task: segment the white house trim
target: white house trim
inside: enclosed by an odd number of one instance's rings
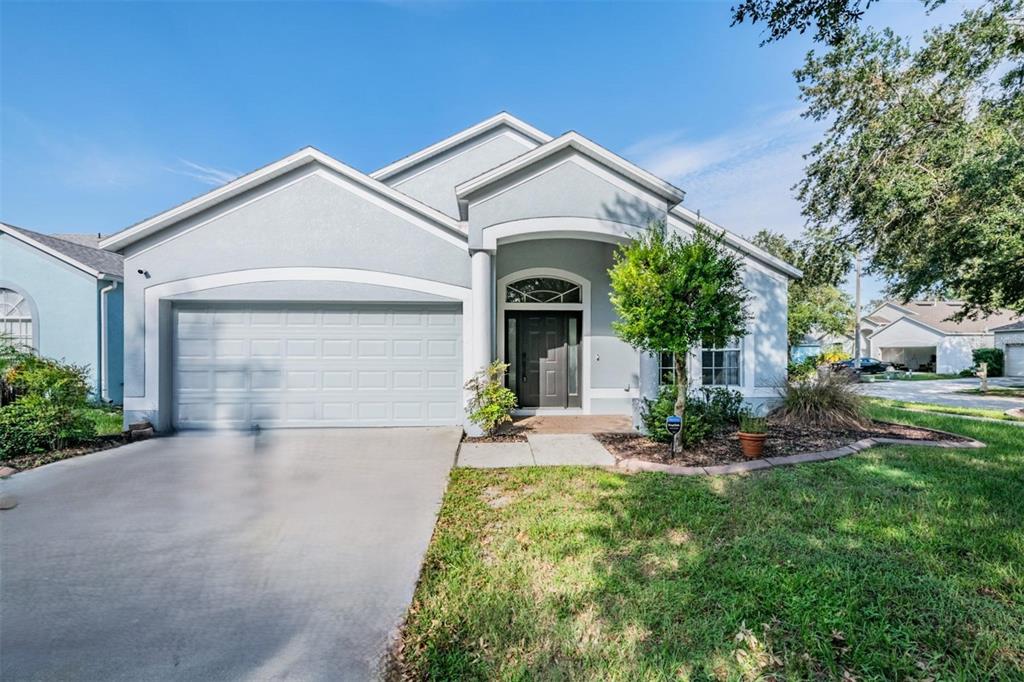
[[[227,208],[213,209],[213,213],[203,220],[163,239],[156,240],[145,248],[131,255],[136,257],[162,245],[184,236],[213,222],[252,205],[304,181],[312,177],[320,177],[399,217],[410,221],[419,228],[460,248],[467,249],[467,238],[461,230],[457,235],[446,229],[440,228],[434,222],[422,219],[417,215],[398,207],[373,192],[365,190],[361,185],[347,181],[326,168],[310,165],[308,171],[291,179],[285,183],[254,196],[240,204]]]
[[[535,171],[510,184],[495,184],[489,188],[482,188],[468,204],[478,207],[545,175],[567,164],[572,164],[596,176],[615,187],[663,212],[667,211],[667,205],[662,197],[655,195],[597,162],[581,154],[576,154],[550,164],[538,163]]]
[[[355,169],[312,147],[306,147],[291,155],[239,178],[223,186],[117,233],[101,241],[100,248],[117,251],[147,236],[280,176],[310,163],[317,162],[344,177],[428,220],[459,235],[465,234],[458,221],[443,213],[368,176]]]
[[[158,284],[145,289],[144,298],[145,317],[143,333],[145,339],[144,382],[144,395],[140,397],[125,397],[125,409],[139,411],[159,411],[160,379],[160,302],[168,297],[234,285],[258,282],[291,281],[329,281],[379,285],[433,294],[462,302],[463,374],[468,379],[476,370],[473,361],[473,327],[474,313],[470,288],[390,273],[346,268],[296,267],[283,267],[242,270],[199,276]],[[160,414],[170,415],[166,410]]]
[[[730,246],[777,271],[782,273],[791,279],[802,279],[802,271],[767,252],[723,227],[681,205],[676,205],[670,211],[671,216],[680,220],[691,229],[701,222],[716,231],[724,233],[724,239]]]
[[[505,310],[567,310],[582,311],[582,345],[581,353],[582,375],[581,385],[583,390],[581,404],[583,413],[590,414],[592,396],[591,375],[591,281],[573,272],[556,268],[537,267],[524,269],[506,275],[497,280],[496,293],[497,300],[495,322],[495,335],[497,342],[497,355],[505,363],[505,343],[506,339]],[[553,277],[564,279],[580,286],[583,304],[534,304],[526,303],[512,304],[506,303],[506,289],[507,285],[518,280],[532,277]]]
[[[517,157],[483,174],[456,186],[455,190],[457,195],[461,200],[500,180],[542,160],[564,149],[573,149],[605,166],[613,169],[673,205],[681,201],[685,193],[680,189],[662,180],[575,132],[569,132],[531,151]]]
[[[453,161],[468,153],[488,144],[500,137],[506,137],[521,143],[526,149],[522,152],[537,147],[539,142],[512,129],[507,129],[487,138],[482,136],[478,143],[469,145],[456,153],[423,163],[415,172],[403,177],[391,185],[396,188],[400,188],[406,183],[418,177]],[[394,177],[397,173],[381,180],[387,182]],[[485,134],[491,131],[485,131]]]
[[[586,238],[613,243],[619,243],[629,239],[643,229],[635,225],[594,218],[572,217],[539,217],[504,222],[482,228],[480,248],[490,251],[496,250],[498,245],[531,239],[548,238]]]
[[[58,260],[97,279],[116,281],[123,281],[121,276],[103,272],[90,267],[73,258],[34,239],[13,227],[0,223],[0,232],[5,234],[25,244],[37,249]]]
[[[369,177],[382,181],[420,163],[445,152],[494,128],[504,125],[516,131],[539,145],[551,141],[552,137],[506,112],[500,113],[444,139],[419,151],[404,157],[371,173]]]

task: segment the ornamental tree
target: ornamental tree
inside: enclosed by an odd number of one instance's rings
[[[698,225],[691,237],[685,237],[657,221],[643,234],[616,249],[613,266],[609,271],[612,292],[610,298],[619,318],[612,326],[617,335],[636,349],[651,353],[670,352],[674,354],[674,373],[677,390],[675,414],[682,419],[683,429],[674,436],[674,447],[681,447],[686,426],[686,406],[688,382],[686,360],[690,352],[701,344],[723,347],[730,339],[745,335],[748,318],[747,305],[749,295],[742,282],[742,265],[739,257],[722,246],[723,234],[712,234],[705,225]]]

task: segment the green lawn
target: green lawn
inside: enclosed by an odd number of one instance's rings
[[[97,436],[114,435],[123,432],[122,419],[122,413],[119,409],[104,407],[92,407],[87,409],[87,415],[91,421],[95,424]]]
[[[997,386],[991,386],[988,390],[983,392],[978,388],[965,389],[957,392],[984,395],[990,395],[1008,397],[1017,397],[1024,398],[1024,386],[1009,386],[1005,387]]]
[[[979,408],[973,408],[927,403],[921,403],[879,398],[870,398],[868,401],[879,407],[888,408],[901,408],[929,412],[957,415],[980,417],[1010,421],[1020,421],[1015,418],[1007,415],[1002,410]]]
[[[592,469],[454,470],[407,624],[402,655],[410,677],[427,679],[578,680],[733,679],[837,679],[848,673],[858,679],[1023,679],[1024,662],[1024,430],[1013,426],[873,408],[879,417],[964,433],[991,444],[986,450],[880,447],[841,460],[774,470],[745,477],[671,477],[660,474],[627,475]]]

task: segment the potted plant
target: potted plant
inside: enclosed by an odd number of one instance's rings
[[[751,459],[759,458],[762,454],[767,433],[767,418],[748,415],[742,415],[740,421],[740,429],[738,435],[744,456]]]

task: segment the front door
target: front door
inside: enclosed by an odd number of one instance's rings
[[[580,406],[579,385],[579,314],[574,312],[517,311],[508,313],[507,329],[509,336],[507,345],[510,368],[510,383],[515,391],[520,407],[576,407]]]

